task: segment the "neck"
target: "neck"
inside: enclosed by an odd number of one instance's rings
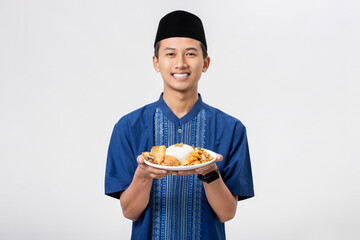
[[[198,95],[197,91],[187,92],[173,92],[165,91],[164,89],[163,98],[165,102],[172,111],[178,118],[182,118],[184,116],[190,111],[197,101],[198,99]]]

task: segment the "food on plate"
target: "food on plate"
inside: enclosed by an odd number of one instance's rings
[[[146,160],[160,165],[169,166],[185,166],[201,164],[209,161],[213,160],[213,157],[203,149],[185,144],[179,143],[166,148],[164,145],[152,147],[151,152],[143,152],[142,155]]]
[[[161,145],[160,146],[156,146],[152,147],[150,154],[153,158],[153,162],[157,164],[162,164],[165,158],[166,145]]]
[[[189,155],[186,160],[181,164],[185,165],[192,165],[201,164],[212,160],[213,158],[211,155],[204,150],[198,147],[199,148],[194,148],[194,150],[193,151],[189,153]]]
[[[181,164],[179,160],[174,156],[169,155],[165,155],[165,158],[162,164],[160,165],[171,166],[180,166]]]
[[[166,150],[165,155],[173,156],[177,158],[181,165],[184,162],[189,155],[192,150],[193,152],[193,147],[190,147],[192,146],[186,144],[180,143],[181,144],[176,144],[168,147]]]

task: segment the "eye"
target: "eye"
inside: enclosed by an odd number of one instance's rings
[[[165,54],[167,55],[165,56],[175,56],[175,54],[170,52]]]
[[[186,54],[188,55],[186,56],[196,56],[196,53],[192,52],[190,52]]]

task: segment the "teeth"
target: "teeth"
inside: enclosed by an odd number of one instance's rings
[[[173,74],[174,77],[179,78],[187,77],[189,74],[187,73],[183,74]]]

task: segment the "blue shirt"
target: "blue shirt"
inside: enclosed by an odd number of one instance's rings
[[[142,152],[151,150],[152,146],[159,145],[169,146],[180,142],[197,147],[209,149],[222,155],[224,160],[216,163],[224,182],[231,192],[242,200],[254,196],[252,174],[245,126],[237,119],[223,112],[204,103],[200,95],[190,112],[180,119],[176,116],[166,104],[161,95],[158,101],[143,107],[122,117],[115,125],[111,138],[108,153],[105,178],[105,194],[116,198],[120,198],[120,192],[125,190],[130,184],[138,164],[136,159]],[[137,221],[133,222],[132,239],[217,239],[225,239],[225,233],[224,224],[220,222],[218,218],[208,203],[202,183],[195,175],[174,176],[169,175],[161,179],[154,179],[153,182],[148,206]]]

